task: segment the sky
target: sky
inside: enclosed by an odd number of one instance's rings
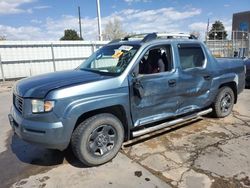
[[[229,34],[232,26],[232,14],[237,12],[250,11],[250,0],[160,0],[100,0],[102,21],[102,28],[104,29],[109,21],[115,18],[120,19],[124,31],[128,33],[163,32],[190,32],[195,31],[200,33],[203,38],[207,27],[208,18],[210,21],[210,27],[215,20],[221,20]],[[96,0],[0,0],[0,36],[4,36],[8,40],[59,40],[63,35],[65,29],[74,29],[79,32],[77,7],[81,6],[82,27],[84,40],[98,40],[98,34],[96,8]]]

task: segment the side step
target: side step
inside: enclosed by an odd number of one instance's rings
[[[151,127],[144,129],[136,131],[135,131],[132,133],[133,137],[138,137],[155,131],[166,128],[167,127],[172,126],[177,124],[182,123],[186,121],[191,120],[196,118],[207,114],[212,112],[212,108],[209,108],[209,109],[192,114],[184,117],[167,122]]]

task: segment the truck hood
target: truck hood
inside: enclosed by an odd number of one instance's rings
[[[64,87],[81,84],[102,80],[110,78],[110,76],[102,75],[92,72],[80,70],[71,70],[69,71],[61,71],[53,73],[44,74],[27,78],[18,81],[14,87],[14,93],[18,95],[18,96],[30,98],[45,98],[46,95],[52,90],[53,90]]]

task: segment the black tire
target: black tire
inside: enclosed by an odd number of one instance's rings
[[[88,166],[96,166],[107,162],[114,158],[118,152],[124,140],[124,130],[123,126],[121,122],[118,118],[111,114],[103,113],[104,114],[99,114],[91,117],[82,122],[78,126],[74,131],[72,135],[71,142],[72,149],[76,157],[84,164]]]
[[[214,116],[218,118],[222,118],[228,116],[232,111],[234,104],[235,98],[233,90],[229,87],[225,86],[225,87],[220,88],[215,100],[213,107],[214,111]]]

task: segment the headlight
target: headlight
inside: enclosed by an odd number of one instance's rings
[[[32,113],[37,113],[48,112],[52,110],[54,106],[54,101],[46,101],[34,99],[35,100],[31,100],[32,108]]]

